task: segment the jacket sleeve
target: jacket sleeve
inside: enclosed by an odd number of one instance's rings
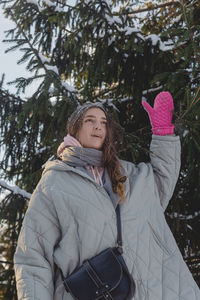
[[[180,166],[180,140],[178,136],[163,136],[153,135],[151,144],[150,149],[151,164],[153,168],[153,174],[154,174],[156,190],[158,194],[162,208],[165,210],[173,194],[174,189],[179,176]]]
[[[59,229],[56,212],[53,202],[51,198],[50,187],[44,186],[41,182],[37,187],[31,198],[28,209],[25,216],[14,257],[14,263],[18,296],[18,300],[52,300],[54,291],[54,273],[53,250],[59,237]]]

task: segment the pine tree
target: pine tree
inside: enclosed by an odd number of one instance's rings
[[[200,248],[197,233],[200,229],[199,156],[200,142],[198,134],[199,130],[199,61],[199,16],[200,4],[194,1],[152,4],[148,1],[144,7],[140,7],[140,1],[83,0],[73,1],[60,0],[52,1],[42,0],[0,1],[7,17],[13,20],[15,27],[7,32],[5,37],[10,52],[19,49],[22,53],[19,63],[24,63],[30,72],[30,78],[18,77],[13,83],[17,89],[16,96],[4,88],[4,77],[2,77],[0,88],[1,130],[2,137],[0,146],[4,153],[0,166],[2,179],[13,182],[31,194],[40,179],[43,164],[49,159],[56,156],[56,150],[65,133],[65,125],[68,117],[77,105],[89,101],[105,103],[108,108],[120,125],[119,131],[123,138],[118,145],[120,157],[136,162],[149,160],[148,148],[151,137],[151,130],[148,118],[141,105],[141,100],[144,96],[152,105],[155,95],[162,90],[169,90],[174,96],[176,128],[182,139],[182,167],[180,177],[173,198],[166,212],[167,220],[175,236],[183,255],[200,286],[198,271]],[[0,212],[4,233],[0,241],[3,257],[9,264],[0,264],[1,299],[17,299],[15,288],[12,260],[16,245],[17,238],[28,203],[24,196],[11,192],[0,202]],[[23,94],[27,87],[39,81],[39,85],[28,99]]]
[[[199,133],[200,128],[199,117],[200,84],[199,80],[200,58],[199,43],[200,39],[199,35],[200,25],[199,17],[200,7],[198,1],[187,1],[187,3],[182,2],[182,6],[177,6],[176,9],[170,9],[167,13],[171,21],[161,33],[161,39],[171,39],[174,45],[173,54],[173,60],[175,63],[175,68],[169,72],[164,72],[156,75],[153,80],[158,80],[167,87],[178,100],[176,106],[177,128],[182,140],[182,166],[180,175],[176,190],[172,201],[168,208],[167,214],[169,223],[185,259],[193,273],[193,274],[199,285],[200,271],[200,242],[199,238],[200,222],[200,209],[199,194],[200,190],[199,155],[200,146]],[[153,33],[160,33],[160,28],[166,21],[166,11],[162,10],[158,19],[149,18],[145,24],[145,31],[153,25],[154,29]]]

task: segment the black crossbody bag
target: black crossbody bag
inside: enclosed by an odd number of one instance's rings
[[[117,238],[117,247],[109,248],[105,249],[97,255],[83,262],[83,264],[72,272],[68,277],[64,277],[61,270],[62,279],[66,290],[74,299],[79,300],[101,300],[105,299],[110,300],[130,300],[133,298],[135,291],[135,283],[130,273],[122,256],[123,251],[122,244],[121,224],[120,211],[119,205],[118,204],[116,209],[117,221],[117,229],[118,233]]]

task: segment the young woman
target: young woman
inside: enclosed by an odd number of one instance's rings
[[[67,124],[68,134],[58,149],[60,160],[52,161],[47,163],[41,179],[33,194],[24,220],[15,255],[15,267],[18,295],[18,300],[69,300],[73,297],[65,290],[60,273],[59,267],[65,276],[70,274],[86,260],[96,255],[105,249],[116,245],[117,235],[116,216],[115,207],[120,204],[123,246],[123,257],[136,285],[136,290],[133,299],[138,300],[200,300],[200,292],[183,260],[177,245],[164,217],[164,212],[173,193],[179,173],[180,163],[180,146],[179,137],[173,135],[174,127],[172,123],[173,100],[169,92],[162,92],[156,97],[153,108],[143,101],[143,105],[149,115],[153,133],[151,145],[151,163],[141,163],[137,166],[130,162],[119,160],[116,154],[112,122],[104,108],[99,104],[90,104],[79,107],[72,115]]]

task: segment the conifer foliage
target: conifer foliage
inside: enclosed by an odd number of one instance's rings
[[[19,77],[12,83],[16,88],[15,96],[5,88],[5,79],[3,74],[0,84],[0,124],[1,136],[0,145],[3,156],[0,163],[1,171],[1,191],[10,190],[5,183],[11,182],[27,192],[32,193],[40,178],[43,164],[51,158],[56,156],[56,149],[65,134],[65,127],[67,119],[76,106],[87,101],[99,101],[105,104],[118,122],[120,135],[118,148],[120,157],[136,162],[149,160],[148,148],[151,137],[151,131],[148,118],[141,105],[141,99],[145,97],[151,105],[155,96],[159,91],[168,90],[172,93],[175,104],[174,118],[177,132],[181,136],[182,146],[182,165],[180,177],[172,200],[166,212],[166,218],[174,234],[183,255],[199,285],[200,271],[200,245],[199,241],[200,223],[200,109],[199,105],[200,93],[200,20],[199,16],[200,8],[199,1],[157,1],[153,3],[148,1],[86,0],[69,1],[65,0],[1,0],[0,3],[6,17],[13,21],[13,29],[5,32],[5,41],[8,45],[8,51],[20,50],[21,57],[18,63],[24,63],[30,74],[29,78]],[[0,204],[1,229],[0,252],[0,299],[8,300],[17,299],[12,262],[18,235],[28,203],[29,195],[12,188],[4,197]],[[34,90],[28,99],[23,94],[30,84]]]

